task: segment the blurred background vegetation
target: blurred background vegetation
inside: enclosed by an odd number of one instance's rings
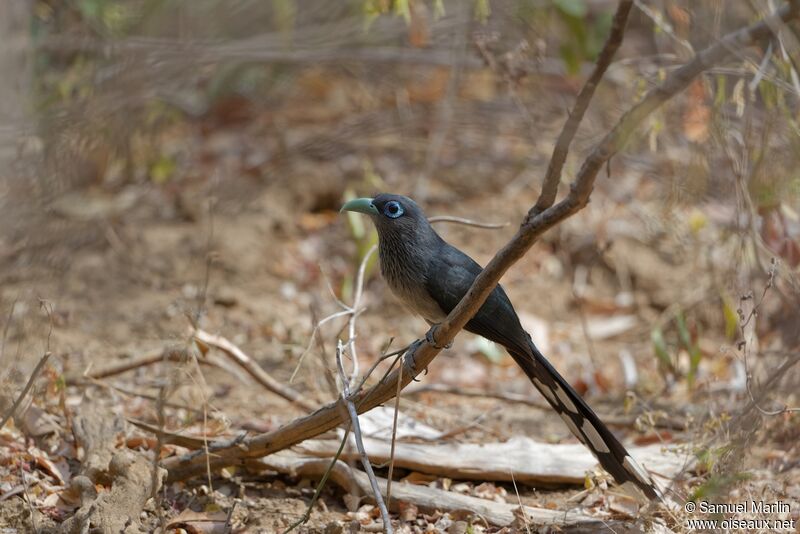
[[[5,0],[0,6],[0,38],[10,44],[0,55],[0,311],[11,309],[9,346],[27,358],[38,354],[48,319],[35,306],[40,297],[57,303],[54,338],[61,368],[74,368],[184,336],[186,311],[199,312],[205,325],[233,336],[279,377],[287,379],[308,342],[312,323],[332,308],[326,283],[346,302],[351,298],[355,269],[376,236],[363,219],[337,215],[346,197],[389,191],[412,195],[433,215],[446,214],[512,224],[500,233],[442,226],[444,235],[484,263],[502,245],[535,199],[559,129],[605,38],[616,3],[608,0]],[[779,389],[767,378],[800,347],[800,114],[800,31],[789,26],[766,45],[749,49],[713,69],[651,117],[598,183],[589,208],[552,232],[503,281],[538,341],[581,392],[618,402],[628,390],[653,411],[680,414],[697,423],[679,441],[691,442],[712,472],[719,458],[745,462],[725,421],[748,401],[747,374],[778,389],[777,404],[796,402],[797,370],[783,374]],[[565,168],[565,184],[592,146],[643,93],[721,35],[760,18],[777,2],[645,0],[636,2],[622,48],[597,93]],[[372,269],[367,288],[373,303],[360,325],[364,358],[376,357],[389,337],[419,336],[421,325],[396,308]],[[514,374],[504,357],[485,345],[465,344],[473,375],[431,377],[487,387]],[[770,430],[757,439],[798,452],[796,416],[770,419]],[[246,395],[233,393],[220,406],[252,408]],[[688,487],[718,488],[721,478],[706,481],[701,473]],[[320,394],[320,379],[309,371],[302,386]],[[530,430],[528,423],[499,419],[497,424]],[[725,475],[744,469],[726,464]]]

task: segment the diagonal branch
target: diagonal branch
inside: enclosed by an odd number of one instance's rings
[[[553,205],[556,197],[564,166],[569,150],[570,145],[576,134],[583,117],[593,97],[595,91],[623,40],[626,23],[633,4],[633,0],[621,0],[615,13],[609,35],[601,51],[591,74],[578,95],[574,106],[559,136],[553,151],[543,183],[542,191],[531,213],[537,215]]]
[[[633,132],[652,112],[683,89],[706,69],[724,59],[734,51],[771,35],[770,25],[780,21],[787,22],[798,18],[800,11],[800,0],[793,0],[763,20],[733,32],[695,56],[693,60],[670,74],[663,83],[649,91],[642,100],[627,112],[593,150],[582,166],[567,196],[558,203],[535,215],[529,214],[511,241],[500,250],[476,279],[470,289],[437,330],[437,345],[443,346],[450,342],[480,307],[506,271],[530,249],[533,244],[543,233],[583,208],[588,202],[596,176],[606,161],[622,148]],[[245,459],[268,455],[337,427],[345,422],[339,402],[334,402],[319,409],[310,415],[293,420],[282,428],[247,439],[237,446],[217,449],[209,462],[212,468],[244,463]],[[416,342],[402,358],[406,367],[401,376],[397,368],[369,390],[360,392],[352,398],[360,414],[395,397],[398,379],[404,387],[431,363],[440,350],[426,342]],[[169,470],[170,481],[184,479],[204,472],[206,466],[204,457],[185,455],[165,459],[164,466]]]

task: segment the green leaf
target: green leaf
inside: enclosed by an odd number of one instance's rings
[[[661,363],[667,367],[672,369],[672,364],[667,347],[667,345],[661,329],[657,327],[651,331],[651,341],[652,341],[655,354]]]
[[[394,0],[394,10],[395,14],[403,17],[407,25],[411,23],[411,14],[410,9],[409,0]]]
[[[747,472],[737,472],[732,474],[725,474],[713,475],[704,483],[694,490],[689,500],[695,501],[702,500],[711,500],[721,495],[727,494],[731,486],[736,483],[748,480],[752,478],[752,474]]]
[[[482,337],[477,337],[474,341],[475,345],[474,345],[478,352],[485,356],[491,363],[496,364],[500,363],[503,358],[503,353],[496,344]]]
[[[686,323],[685,317],[682,311],[678,311],[676,314],[675,320],[679,335],[679,339],[682,346],[688,351],[691,347],[692,343],[691,336]]]
[[[560,55],[567,68],[567,72],[571,75],[577,74],[580,68],[580,60],[574,48],[574,47],[564,44],[560,48]]]
[[[738,328],[738,317],[729,297],[722,295],[722,309],[725,327],[725,335],[728,339],[733,340],[737,334]]]
[[[175,161],[168,156],[161,154],[158,158],[150,167],[150,176],[152,181],[157,184],[164,184],[171,178],[175,171],[177,166]]]
[[[486,23],[491,13],[491,9],[488,0],[476,0],[475,3],[474,12],[475,18],[479,21],[484,24]]]
[[[720,74],[716,76],[716,90],[715,101],[714,103],[715,107],[721,107],[726,103],[727,99],[727,76]]]
[[[555,7],[563,13],[572,17],[579,18],[585,17],[588,11],[587,5],[584,0],[553,0]]]
[[[433,6],[434,15],[434,19],[437,20],[445,16],[446,12],[443,0],[435,0]]]
[[[690,361],[690,366],[687,375],[688,384],[691,389],[693,385],[702,355],[702,353],[697,343],[692,339],[692,335],[687,326],[685,315],[681,310],[676,314],[675,321],[677,327],[681,346],[686,350],[689,355]]]

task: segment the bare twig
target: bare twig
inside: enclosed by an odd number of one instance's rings
[[[758,401],[752,387],[753,375],[748,356],[752,342],[752,335],[748,341],[747,331],[755,332],[755,325],[750,325],[758,316],[759,310],[765,299],[769,290],[773,287],[777,268],[777,261],[773,256],[769,269],[767,282],[759,299],[756,303],[752,295],[740,298],[742,302],[750,301],[750,311],[746,316],[740,305],[739,314],[739,322],[742,339],[739,345],[743,355],[746,377],[746,387],[750,401],[744,413],[748,413],[752,408],[756,408],[764,416],[775,416],[785,413],[800,412],[800,407],[794,408],[785,405],[781,408],[773,410],[768,410],[759,404],[759,400],[764,397],[776,376],[774,373],[768,382],[769,386],[762,388]],[[796,363],[796,357],[794,363],[790,357],[780,368],[781,373],[782,377],[786,370]]]
[[[164,444],[164,433],[166,422],[165,412],[164,409],[167,396],[166,394],[167,384],[164,383],[159,386],[159,393],[157,403],[158,432],[156,435],[156,446],[153,454],[151,476],[151,484],[153,493],[152,497],[155,502],[156,512],[162,532],[166,532],[166,520],[163,511],[159,488],[160,469],[158,464]]]
[[[519,505],[519,509],[521,510],[524,523],[527,534],[531,534],[528,517],[520,497],[513,471],[511,468],[509,471],[515,494]]]
[[[465,218],[450,216],[435,216],[428,218],[428,222],[433,224],[441,222],[453,223],[485,229],[500,229],[509,226],[510,222],[498,223],[485,223]]]
[[[355,341],[356,337],[355,328],[357,318],[360,311],[364,280],[367,265],[371,257],[377,251],[377,244],[374,244],[364,255],[359,268],[356,280],[356,285],[351,314],[348,323],[348,331],[349,337],[346,346],[352,360],[352,369],[348,385],[348,388],[355,384],[360,372],[360,368]]]
[[[328,316],[317,322],[312,331],[307,347],[301,355],[295,368],[289,380],[290,384],[293,381],[312,345],[319,331],[324,324],[334,319],[341,317],[350,316],[347,325],[349,333],[349,338],[346,345],[349,353],[353,361],[353,369],[351,375],[351,387],[357,378],[359,373],[359,364],[355,344],[355,323],[357,316],[361,311],[360,304],[363,293],[363,284],[366,271],[366,267],[372,255],[377,249],[377,245],[373,245],[365,254],[360,264],[355,285],[355,289],[354,302],[352,306],[348,306],[336,297],[326,277],[326,283],[336,303],[345,309]]]
[[[51,355],[51,352],[46,352],[40,359],[34,369],[25,386],[0,423],[0,429],[4,427],[7,422],[15,413],[31,388],[35,380],[38,376]]]
[[[296,528],[307,522],[310,518],[313,508],[319,498],[323,489],[335,467],[349,438],[349,432],[350,428],[348,427],[344,434],[337,451],[333,457],[328,467],[323,474],[315,490],[315,492],[303,516],[285,530],[282,534],[287,534]]]
[[[200,366],[200,362],[197,356],[200,351],[196,342],[194,346],[189,348],[188,351],[197,373],[198,381],[190,372],[189,376],[199,387],[200,393],[202,397],[202,438],[204,441],[204,454],[206,466],[206,474],[208,486],[213,494],[213,489],[212,470],[210,462],[209,445],[207,434],[208,422],[208,391],[207,382]]]
[[[622,148],[639,125],[655,110],[686,87],[706,69],[729,56],[731,52],[770,35],[769,21],[763,20],[731,33],[699,53],[692,61],[670,73],[662,83],[648,92],[641,101],[628,111],[593,150],[583,164],[567,196],[559,202],[538,214],[530,212],[516,234],[493,258],[475,280],[471,288],[436,330],[436,346],[443,346],[451,341],[477,311],[506,271],[527,252],[542,234],[579,211],[587,204],[597,175],[605,163]],[[327,405],[307,416],[296,419],[279,429],[245,440],[246,451],[238,447],[218,450],[211,462],[214,467],[243,463],[245,459],[267,455],[339,426],[344,422],[339,401]],[[351,400],[359,412],[364,412],[394,397],[399,371],[394,371],[370,390],[356,392]],[[440,350],[430,343],[421,342],[403,357],[403,388],[431,363]],[[165,459],[164,465],[169,471],[170,480],[178,480],[198,474],[198,459],[184,456]],[[800,2],[785,5],[769,17],[786,21],[797,19]]]
[[[224,337],[211,334],[201,329],[196,329],[192,334],[194,339],[201,344],[216,348],[232,359],[236,364],[240,366],[252,377],[267,390],[309,411],[313,411],[317,407],[302,396],[299,392],[275,379],[260,366],[248,355],[237,346]]]
[[[391,503],[391,491],[392,477],[394,469],[394,462],[396,442],[399,409],[400,395],[402,388],[402,375],[403,367],[399,366],[399,371],[395,401],[392,430],[391,446],[390,459],[387,477],[386,495],[386,499],[389,504]]]
[[[68,385],[72,385],[78,382],[82,379],[97,380],[106,378],[127,372],[134,369],[166,361],[179,362],[185,362],[189,360],[189,356],[187,350],[182,347],[166,347],[166,348],[154,350],[106,368],[95,371],[87,370],[81,375],[68,376],[66,380]]]
[[[577,96],[575,104],[559,136],[553,151],[544,180],[541,193],[531,213],[536,216],[552,206],[555,201],[564,166],[569,150],[570,145],[577,132],[579,126],[600,81],[608,68],[622,41],[629,14],[633,4],[633,0],[621,0],[615,13],[609,35],[598,57],[592,73]]]
[[[758,406],[758,403],[771,392],[780,379],[784,378],[789,370],[800,361],[800,352],[787,358],[770,376],[764,383],[757,394],[753,397],[745,408],[742,413],[742,418],[748,415],[754,409],[758,409],[763,415],[766,411]],[[800,411],[800,408],[790,408],[786,407],[776,414],[787,412]]]
[[[358,413],[352,401],[349,382],[342,363],[342,357],[343,347],[340,340],[336,352],[336,362],[342,384],[342,399],[345,403],[350,417],[353,432],[363,468],[369,479],[376,502],[380,510],[384,526],[384,531],[389,534],[393,533],[391,521],[376,478],[369,459],[365,450],[358,417]]]
[[[383,355],[374,362],[357,386],[351,391],[354,393],[358,393],[375,370],[379,364],[388,359],[394,357],[398,357],[404,354],[411,349],[411,348],[416,342],[394,351]],[[394,367],[394,362],[390,368],[390,369]],[[384,380],[385,376],[381,381],[382,382]]]
[[[308,343],[305,349],[298,359],[298,361],[289,379],[290,384],[293,382],[304,361],[306,356],[310,351],[316,337],[321,327],[328,322],[337,318],[347,316],[351,314],[351,309],[344,304],[340,300],[335,299],[337,303],[346,308],[345,309],[330,315],[318,321],[312,330]]]
[[[666,21],[661,13],[646,5],[640,0],[635,0],[636,7],[649,18],[653,21],[657,28],[676,42],[690,54],[694,54],[694,50],[690,43],[677,35],[671,25]]]
[[[31,519],[31,523],[33,530],[34,534],[39,534],[39,531],[35,516],[35,512],[32,501],[28,492],[28,485],[22,464],[20,461],[19,466],[19,470],[26,502],[28,506]],[[2,428],[1,424],[0,428]]]

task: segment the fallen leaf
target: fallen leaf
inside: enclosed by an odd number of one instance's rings
[[[167,524],[167,529],[184,529],[190,534],[224,534],[228,532],[227,519],[227,513],[220,511],[211,513],[203,512],[195,512],[189,509],[188,508]]]
[[[427,485],[432,482],[435,482],[439,477],[435,475],[424,474],[419,472],[414,471],[402,479],[402,481],[410,484],[423,485]]]
[[[620,514],[626,517],[633,518],[638,517],[639,507],[639,503],[634,499],[625,495],[611,494],[607,498],[608,507],[610,511]]]
[[[403,501],[398,502],[399,514],[399,518],[403,521],[414,521],[417,517],[419,512],[418,508],[415,504]]]

